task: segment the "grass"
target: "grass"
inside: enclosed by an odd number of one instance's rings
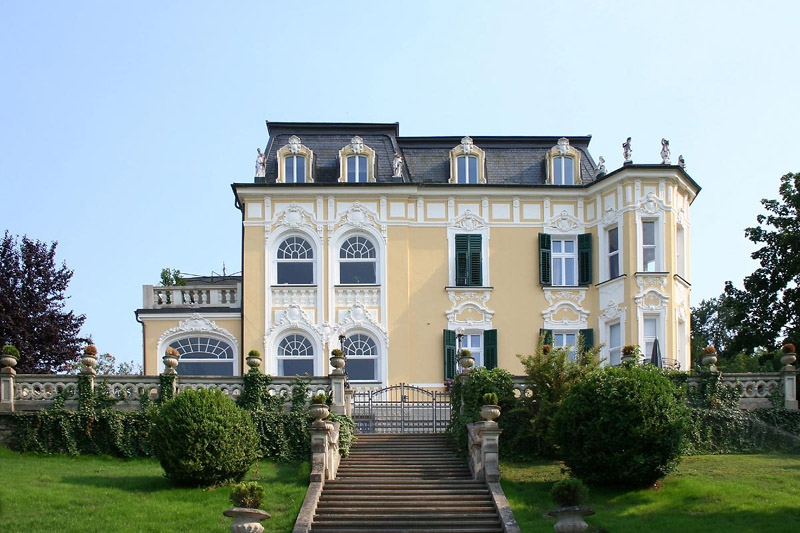
[[[222,511],[233,506],[229,499],[230,490],[227,486],[209,489],[175,487],[163,475],[163,471],[156,459],[136,459],[126,460],[109,457],[85,456],[76,457],[21,454],[0,447],[0,528],[4,533],[51,531],[73,532],[100,531],[129,532],[181,532],[226,531],[232,520],[222,515]],[[309,478],[309,463],[289,464],[262,462],[245,477],[262,483],[267,491],[263,507],[272,517],[262,523],[267,531],[288,532],[292,529],[307,489]]]
[[[729,455],[685,457],[678,470],[664,479],[658,487],[635,490],[591,487],[587,505],[597,513],[586,519],[591,527],[586,531],[619,533],[644,531],[651,533],[683,531],[688,532],[800,532],[800,455]],[[503,488],[523,532],[553,532],[553,520],[544,516],[549,509],[556,507],[549,497],[550,488],[554,482],[565,477],[561,463],[550,461],[537,461],[521,463],[503,461],[501,465]]]

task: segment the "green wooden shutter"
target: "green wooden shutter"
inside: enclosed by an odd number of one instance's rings
[[[443,332],[444,360],[444,380],[452,380],[455,378],[456,368],[456,331],[444,329]]]
[[[581,329],[580,334],[583,339],[583,347],[585,351],[594,347],[594,340],[593,329],[589,328],[590,329]]]
[[[455,235],[456,272],[455,286],[465,286],[469,285],[468,280],[468,260],[469,244],[468,235]]]
[[[498,363],[497,340],[497,330],[485,330],[483,335],[484,347],[484,366],[488,369],[492,369],[497,367]]]
[[[540,338],[544,337],[543,344],[546,345],[551,345],[552,347],[553,341],[553,330],[541,328],[539,331]]]
[[[539,271],[540,275],[540,284],[549,286],[552,282],[551,269],[552,271],[551,260],[551,235],[542,232],[539,236],[539,249],[540,267]]]
[[[481,260],[482,256],[481,245],[481,235],[469,235],[469,281],[468,285],[475,286],[482,286],[482,267]]]
[[[592,281],[592,237],[591,233],[578,235],[578,255],[579,277],[579,285],[591,285]]]

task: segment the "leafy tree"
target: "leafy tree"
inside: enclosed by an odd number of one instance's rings
[[[57,241],[50,244],[24,237],[20,239],[6,231],[0,245],[0,344],[11,344],[16,346],[22,354],[15,369],[21,373],[50,373],[64,370],[69,362],[77,359],[81,347],[90,340],[80,336],[80,330],[85,320],[85,315],[76,315],[71,311],[65,311],[65,292],[74,272],[63,263],[59,268],[55,262]]]
[[[97,362],[94,368],[98,375],[143,375],[142,365],[124,361],[117,362],[115,357],[109,353],[97,354]],[[79,360],[67,363],[65,371],[69,374],[78,374],[81,368],[81,364]]]
[[[185,286],[186,282],[184,278],[181,277],[181,271],[174,269],[164,268],[161,272],[160,277],[162,286]]]

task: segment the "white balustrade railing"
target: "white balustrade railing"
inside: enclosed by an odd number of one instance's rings
[[[381,288],[377,286],[364,286],[364,287],[349,285],[335,287],[335,300],[337,306],[345,307],[349,307],[359,303],[366,307],[379,307],[381,298]]]
[[[317,287],[313,286],[272,286],[271,290],[272,306],[287,307],[292,304],[304,307],[315,307],[317,304]]]
[[[144,285],[144,309],[150,309],[189,307],[240,307],[240,284],[229,284],[207,285],[168,286],[160,286]]]

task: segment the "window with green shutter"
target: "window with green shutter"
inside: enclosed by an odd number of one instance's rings
[[[589,328],[590,329],[581,329],[580,332],[583,342],[583,349],[586,350],[590,349],[594,347],[594,334],[593,329]]]
[[[497,330],[485,330],[483,335],[484,345],[484,366],[488,369],[496,368],[498,365],[497,336]]]
[[[456,286],[482,286],[482,270],[481,259],[482,255],[481,246],[481,235],[476,235],[472,234],[466,235],[455,235],[456,275],[455,282]]]
[[[540,339],[543,339],[542,342],[543,345],[551,345],[552,347],[553,341],[553,329],[547,329],[541,328],[539,331],[539,335]]]
[[[456,334],[454,330],[443,330],[444,374],[444,380],[454,380],[456,373],[456,352],[457,348],[456,343]]]
[[[578,253],[579,285],[591,285],[592,281],[592,237],[591,233],[587,233],[578,236]]]
[[[540,284],[550,286],[552,281],[551,258],[551,235],[542,232],[539,236],[539,249],[540,263],[539,267],[540,280]]]

